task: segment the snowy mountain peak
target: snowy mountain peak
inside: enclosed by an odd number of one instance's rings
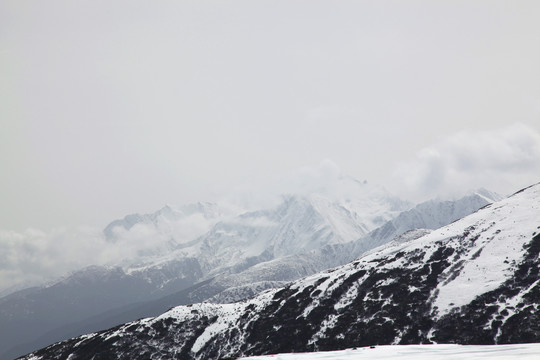
[[[238,271],[259,262],[290,255],[308,252],[329,245],[348,243],[359,239],[377,226],[397,215],[396,204],[398,209],[408,208],[409,204],[389,195],[382,197],[371,197],[366,195],[365,198],[340,201],[318,194],[313,193],[308,195],[288,195],[283,197],[283,202],[274,208],[245,213],[235,218],[231,218],[217,223],[209,233],[199,238],[202,268],[211,275],[224,271]]]
[[[145,214],[130,214],[121,219],[116,220],[107,225],[103,231],[104,234],[109,241],[113,241],[117,240],[118,236],[116,228],[129,231],[134,226],[140,224],[159,226],[161,222],[166,222],[177,221],[195,215],[199,215],[208,220],[213,220],[221,217],[226,214],[229,215],[230,211],[219,206],[217,204],[205,202],[200,202],[189,204],[178,207],[167,204],[162,208],[153,213]]]
[[[494,192],[488,190],[484,188],[480,188],[469,194],[470,195],[475,195],[483,198],[490,203],[499,201],[503,199],[504,199],[504,197]]]

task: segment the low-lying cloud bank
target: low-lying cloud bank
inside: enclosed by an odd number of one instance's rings
[[[137,224],[130,228],[116,227],[114,241],[107,240],[101,229],[91,228],[65,229],[60,228],[47,232],[31,229],[22,232],[8,231],[0,231],[0,297],[18,289],[41,284],[57,279],[79,269],[92,265],[111,265],[130,266],[156,256],[166,254],[174,245],[190,241],[207,232],[217,219],[206,219],[198,213],[170,222],[165,219],[157,223],[145,223]]]
[[[39,284],[61,276],[71,271],[93,264],[103,264],[105,259],[103,252],[107,247],[104,236],[97,230],[87,228],[74,230],[62,229],[56,229],[49,232],[33,229],[28,229],[24,232],[6,231],[0,231],[0,294],[13,287],[25,287]]]
[[[186,216],[167,215],[167,211],[150,222],[149,218],[128,228],[117,226],[113,230],[113,239],[107,239],[101,229],[91,228],[68,229],[60,228],[47,232],[35,229],[28,229],[22,232],[0,230],[0,296],[16,289],[44,283],[53,280],[90,265],[113,265],[130,266],[160,255],[167,254],[172,247],[195,239],[210,230],[212,225],[221,220],[234,221],[234,215],[241,213],[246,209],[255,210],[276,206],[281,202],[283,194],[307,195],[313,193],[321,194],[333,199],[338,199],[344,196],[358,197],[365,186],[358,186],[353,179],[343,175],[339,167],[330,160],[325,160],[316,166],[303,168],[287,176],[257,187],[251,185],[241,186],[220,201],[218,215],[207,217],[200,213],[196,213]],[[258,217],[258,225],[269,226],[271,222],[263,223]]]
[[[389,186],[392,193],[406,199],[421,201],[435,197],[460,197],[464,192],[482,187],[506,195],[523,187],[540,181],[540,132],[519,123],[505,128],[487,131],[465,131],[451,136],[440,142],[418,152],[415,158],[399,165],[394,172]],[[181,243],[192,240],[208,231],[218,218],[210,220],[196,213],[180,220],[160,222],[156,224],[138,224],[129,229],[116,228],[116,241],[107,241],[101,229],[88,228],[70,229],[60,228],[47,232],[31,229],[21,232],[0,230],[0,297],[15,289],[43,283],[90,265],[126,265],[140,259],[166,252],[171,243]],[[347,196],[361,197],[363,191],[377,191],[378,187],[369,185],[358,187],[356,181],[343,175],[339,167],[329,159],[316,166],[303,168],[292,174],[260,187],[241,186],[228,197],[223,198],[223,203],[232,209],[230,213],[238,213],[246,209],[270,208],[282,200],[280,194],[303,194],[318,193],[337,199]]]

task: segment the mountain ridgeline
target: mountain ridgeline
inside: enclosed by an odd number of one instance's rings
[[[539,313],[540,299],[540,185],[534,185],[437,230],[408,233],[369,251],[353,262],[300,279],[280,288],[267,290],[251,299],[227,304],[201,303],[175,307],[158,316],[134,321],[103,331],[86,335],[52,345],[28,355],[23,359],[171,359],[212,359],[245,355],[341,349],[360,346],[383,344],[453,343],[470,344],[496,344],[540,341]]]

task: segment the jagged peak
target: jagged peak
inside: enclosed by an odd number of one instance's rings
[[[481,197],[487,201],[493,203],[501,200],[504,199],[504,196],[481,187],[469,193],[471,194],[468,195],[475,195]]]

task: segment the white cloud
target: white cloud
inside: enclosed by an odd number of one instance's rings
[[[531,184],[540,181],[540,133],[532,128],[519,123],[503,128],[486,131],[464,131],[451,136],[440,142],[418,152],[415,158],[399,165],[393,174],[392,185],[394,192],[404,194],[417,201],[437,196],[452,197],[461,195],[467,191],[481,187],[506,195],[523,187]]]
[[[65,229],[56,229],[48,233],[34,229],[28,229],[22,232],[8,231],[0,231],[0,292],[12,286],[25,285],[33,285],[48,281],[65,274],[70,271],[98,262],[102,250],[106,244],[103,237],[97,231],[85,228],[72,231]]]
[[[255,217],[245,217],[241,218],[237,217],[226,220],[226,223],[234,226],[234,225],[238,224],[243,226],[262,227],[273,227],[279,224],[271,220],[267,216],[262,215]]]
[[[49,232],[33,229],[28,229],[22,232],[0,230],[0,294],[13,287],[20,288],[37,285],[54,280],[90,265],[111,265],[130,266],[149,259],[149,257],[164,255],[176,244],[192,240],[206,232],[217,219],[206,219],[200,213],[173,221],[161,218],[156,225],[149,223],[136,224],[128,230],[121,227],[115,227],[116,240],[112,242],[106,240],[102,231],[94,228],[82,228],[74,229],[58,228]]]
[[[331,199],[336,200],[352,196],[359,196],[368,190],[368,186],[362,186],[354,179],[346,175],[336,163],[329,159],[325,159],[312,166],[305,166],[286,174],[277,174],[257,183],[248,180],[238,185],[228,194],[220,199],[219,203],[234,207],[250,210],[254,210],[276,206],[282,201],[283,195],[301,195],[305,196],[313,194],[323,195]]]
[[[300,194],[307,195],[312,193],[333,192],[343,176],[342,172],[339,166],[329,159],[325,159],[316,166],[310,167],[306,166],[299,169],[299,170],[284,178],[280,179],[278,186],[282,193]]]
[[[231,215],[244,212],[240,209],[257,209],[275,206],[280,202],[282,194],[300,194],[323,193],[329,196],[336,196],[348,186],[339,167],[330,160],[325,160],[313,167],[304,167],[288,175],[270,179],[264,184],[255,185],[248,183],[242,184],[228,197],[220,201],[228,206],[222,208],[223,214],[214,219],[205,218],[202,214],[195,214],[175,220],[162,217],[155,223],[139,223],[128,229],[118,226],[114,228],[115,242],[107,241],[101,230],[94,228],[83,228],[77,229],[57,228],[49,232],[33,229],[22,231],[0,231],[0,293],[13,286],[29,286],[53,280],[89,265],[115,265],[128,266],[157,255],[167,253],[171,245],[188,242],[205,233],[219,220],[226,219],[231,221]],[[267,218],[254,219],[254,226],[269,226],[273,225]],[[231,202],[237,206],[230,206]]]

